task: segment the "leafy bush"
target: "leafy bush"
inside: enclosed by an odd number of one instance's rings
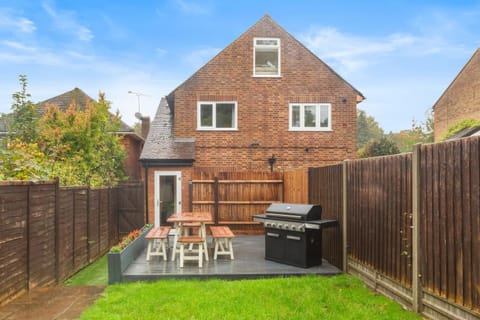
[[[480,120],[470,119],[465,119],[449,127],[445,133],[440,139],[440,141],[444,141],[450,137],[463,130],[467,128],[471,128],[476,126],[480,126]]]
[[[361,158],[373,157],[378,156],[388,155],[400,153],[398,146],[391,140],[385,137],[381,137],[383,138],[371,140],[366,146],[359,150],[358,155]]]

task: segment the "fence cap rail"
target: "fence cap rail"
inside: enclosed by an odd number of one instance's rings
[[[30,180],[26,181],[20,180],[9,180],[5,181],[0,181],[0,186],[5,186],[16,185],[20,186],[25,185],[41,185],[56,184],[57,181],[55,180],[42,180],[34,181]]]

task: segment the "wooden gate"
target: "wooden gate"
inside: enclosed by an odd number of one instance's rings
[[[144,188],[142,182],[123,182],[117,189],[118,223],[119,233],[122,234],[128,233],[133,230],[141,228],[145,224],[144,203]]]

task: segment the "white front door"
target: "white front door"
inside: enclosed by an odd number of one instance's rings
[[[157,227],[162,225],[166,225],[167,218],[174,212],[181,212],[181,171],[155,171],[155,182],[154,186],[155,198],[155,226]]]

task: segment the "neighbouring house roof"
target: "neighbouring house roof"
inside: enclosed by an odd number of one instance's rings
[[[192,138],[175,138],[173,135],[173,117],[166,98],[162,98],[161,100],[154,119],[151,124],[149,133],[140,157],[140,161],[146,166],[157,165],[191,165],[195,158],[195,140]]]
[[[44,114],[48,104],[52,104],[57,106],[63,111],[67,110],[71,104],[73,102],[83,110],[86,106],[89,101],[96,101],[79,88],[73,88],[75,89],[66,92],[59,95],[36,104],[38,108],[40,116]],[[142,137],[135,133],[134,129],[121,120],[120,121],[120,127],[117,133],[127,135],[132,135],[135,139],[143,140]],[[0,134],[8,131],[8,127],[6,122],[0,118]],[[10,115],[6,115],[7,117]]]
[[[54,97],[38,103],[39,111],[42,115],[45,111],[47,104],[53,104],[59,107],[63,111],[67,110],[71,103],[73,102],[82,109],[84,109],[89,101],[95,101],[83,91],[78,88],[74,88],[74,89]],[[120,121],[120,125],[119,132],[125,133],[134,132],[134,129],[121,120]]]
[[[461,130],[447,139],[446,140],[448,141],[471,136],[475,136],[480,135],[480,126],[475,126],[467,128]]]

